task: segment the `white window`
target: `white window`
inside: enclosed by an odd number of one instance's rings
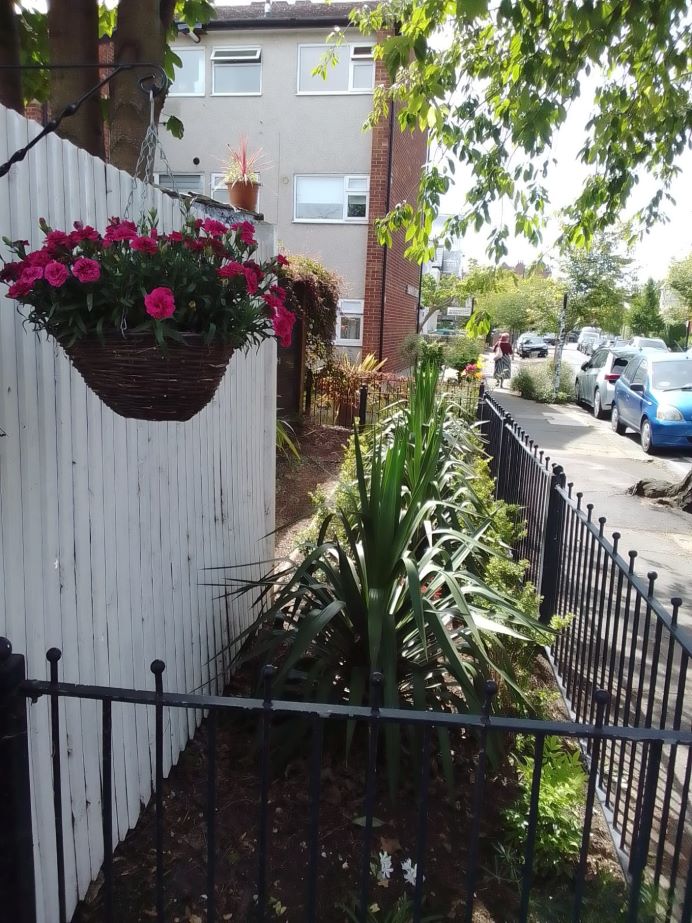
[[[338,306],[335,341],[336,345],[353,346],[358,346],[362,345],[363,334],[362,327],[364,303],[362,300],[350,299],[341,299]]]
[[[174,65],[174,80],[168,91],[169,96],[205,96],[205,49],[198,47],[187,47],[183,48],[173,47],[173,51],[181,60],[181,66]]]
[[[179,193],[191,193],[196,195],[200,195],[204,194],[204,179],[202,174],[179,173],[167,174],[160,173],[156,179],[157,183],[164,188],[171,189]]]
[[[210,197],[219,202],[227,205],[230,204],[227,185],[223,173],[211,173],[211,180]],[[261,196],[261,187],[260,189],[257,207],[259,211]]]
[[[328,47],[324,44],[311,44],[298,46],[298,94],[326,94],[371,93],[373,89],[375,68],[372,45],[364,44],[346,44],[333,49],[334,60],[327,63],[325,77],[320,74],[313,74],[314,69],[323,64]]]
[[[300,175],[295,177],[295,204],[294,221],[315,222],[366,222],[368,215],[369,176],[348,175]]]
[[[260,47],[229,47],[213,49],[211,57],[212,63],[212,95],[261,95],[262,87],[262,74],[261,51]]]

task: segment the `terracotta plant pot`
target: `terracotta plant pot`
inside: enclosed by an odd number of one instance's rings
[[[255,182],[236,182],[234,183],[227,183],[229,202],[232,206],[252,213],[256,213],[260,184]]]

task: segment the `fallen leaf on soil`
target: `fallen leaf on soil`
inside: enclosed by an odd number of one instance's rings
[[[391,855],[402,849],[401,845],[398,839],[394,838],[380,837],[380,846],[381,850]]]

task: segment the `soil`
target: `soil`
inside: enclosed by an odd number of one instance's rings
[[[216,812],[216,920],[256,921],[259,809],[257,721],[228,711],[218,714]],[[339,726],[326,740],[321,764],[317,888],[317,918],[320,923],[345,923],[358,892],[363,832],[360,822],[364,813],[365,747],[358,731],[348,765],[343,760],[344,727]],[[164,785],[164,859],[165,919],[174,923],[204,923],[207,909],[207,721],[203,722]],[[436,919],[465,920],[466,871],[477,747],[475,737],[458,734],[454,740],[456,791],[450,792],[435,758],[430,765],[425,872],[426,913],[440,914]],[[302,923],[306,899],[310,800],[308,747],[298,748],[289,761],[273,756],[269,795],[267,890],[267,920]],[[277,557],[291,553],[297,536],[313,516],[310,493],[320,486],[328,493],[335,484],[349,431],[341,428],[307,426],[298,431],[302,460],[280,459],[277,466]],[[497,846],[502,840],[502,811],[517,795],[517,777],[512,763],[506,759],[488,770],[480,832],[479,865],[473,923],[509,923],[516,919],[519,889],[516,880],[509,880],[498,864]],[[404,893],[411,899],[414,890],[405,883],[400,863],[410,858],[415,863],[418,822],[417,787],[410,780],[391,798],[384,772],[379,768],[374,814],[376,818],[371,857],[375,866],[380,849],[392,855],[394,871],[389,882],[370,877],[369,903],[389,910]],[[152,801],[114,855],[114,920],[118,923],[148,923],[155,918],[155,813]],[[557,923],[571,919],[572,885],[568,878],[558,884],[536,882],[532,893],[548,907],[546,913],[531,914],[534,923]],[[597,871],[622,881],[609,835],[601,814],[595,812],[587,879],[593,882]],[[546,659],[538,657],[530,683],[533,691],[544,691],[545,709],[551,718],[566,718]],[[103,877],[99,876],[78,908],[72,923],[99,923],[104,917]],[[254,694],[253,675],[241,670],[226,689],[228,696]],[[421,771],[403,754],[402,779],[418,780]],[[296,737],[294,726],[272,728],[273,743]]]
[[[218,920],[254,921],[258,863],[259,781],[256,724],[229,712],[220,714],[217,737],[216,888]],[[201,923],[206,919],[207,781],[207,727],[204,721],[164,785],[164,869],[166,920],[175,923]],[[363,832],[362,825],[365,770],[364,747],[356,747],[348,766],[342,761],[344,728],[338,727],[336,737],[326,739],[321,772],[320,795],[317,918],[321,923],[346,923],[344,904],[351,907],[358,891]],[[472,817],[473,777],[477,745],[473,737],[459,735],[454,741],[457,788],[451,796],[435,759],[431,762],[425,874],[426,913],[440,913],[440,919],[464,920],[468,843]],[[270,782],[267,890],[269,903],[266,919],[303,923],[308,865],[309,767],[308,752],[298,752],[289,762],[273,760],[276,770]],[[508,923],[516,919],[519,886],[499,873],[496,846],[501,840],[501,812],[516,797],[516,776],[510,761],[488,771],[482,818],[474,923]],[[394,870],[390,882],[380,883],[371,875],[369,901],[390,909],[404,892],[412,898],[413,889],[405,884],[400,862],[415,857],[418,810],[415,785],[403,785],[394,800],[390,797],[384,771],[378,774],[372,859],[376,863],[379,849],[393,857]],[[114,919],[120,923],[145,923],[155,918],[155,814],[152,802],[114,855]],[[607,829],[599,814],[595,814],[587,878],[593,880],[597,870],[619,875]],[[103,919],[103,880],[99,877],[74,917],[73,923],[96,923]],[[251,675],[240,673],[226,691],[231,695],[245,695],[252,691]],[[571,887],[568,883],[566,912],[531,918],[547,923],[567,921]],[[419,773],[404,755],[402,778],[417,779]],[[274,741],[286,729],[273,728]]]
[[[277,463],[276,522],[276,558],[287,557],[295,546],[296,537],[308,525],[313,514],[313,505],[309,495],[319,487],[328,494],[336,485],[346,443],[350,435],[350,430],[340,427],[314,425],[308,420],[295,428],[301,455],[300,460],[279,456]]]

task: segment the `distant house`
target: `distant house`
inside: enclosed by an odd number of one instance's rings
[[[373,59],[373,40],[350,29],[325,79],[312,73],[326,51],[326,38],[335,27],[346,28],[351,3],[278,2],[216,7],[214,21],[192,31],[181,29],[174,50],[182,60],[161,117],[177,116],[186,127],[182,140],[161,132],[168,166],[158,162],[159,182],[228,201],[223,176],[228,150],[245,137],[250,149],[262,148],[261,186],[258,210],[276,227],[279,243],[286,251],[311,255],[343,278],[343,293],[334,342],[354,357],[368,352],[387,359],[391,371],[405,366],[399,350],[406,335],[416,330],[419,298],[420,268],[404,258],[401,237],[388,249],[379,246],[372,222],[397,202],[415,199],[420,169],[426,158],[427,140],[425,133],[400,134],[394,111],[371,132],[361,130],[371,110],[373,87],[387,82],[382,63]]]

